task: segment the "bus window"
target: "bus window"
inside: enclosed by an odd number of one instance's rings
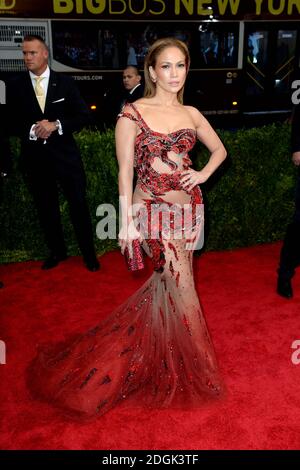
[[[191,38],[190,25],[183,29],[181,24],[175,23],[157,23],[133,22],[129,31],[127,22],[103,22],[99,21],[91,22],[84,21],[74,22],[52,21],[52,32],[53,54],[54,60],[64,66],[71,67],[77,70],[121,70],[127,65],[134,65],[139,68],[143,68],[144,60],[148,50],[152,43],[160,37],[173,36],[185,42],[190,46]],[[196,28],[194,23],[191,28]]]
[[[158,23],[160,24],[150,23],[148,24],[133,24],[130,32],[126,32],[125,35],[127,48],[126,65],[134,65],[139,68],[143,68],[145,57],[150,46],[158,39],[162,37],[175,37],[183,41],[189,46],[190,44],[190,38],[191,34],[188,28],[183,29],[181,24],[171,23],[172,24]]]
[[[115,42],[115,37],[114,33],[106,28],[104,23],[84,22],[52,22],[53,56],[56,61],[64,65],[84,70],[103,68],[118,68],[119,64],[117,54],[117,48]],[[103,24],[103,30],[101,27]]]
[[[268,55],[269,31],[256,31],[248,35],[247,44],[246,70],[247,76],[247,86],[246,91],[247,95],[259,95],[265,93],[266,81],[266,71],[268,64]]]
[[[237,68],[238,50],[238,24],[229,23],[231,24],[203,23],[198,27],[197,48],[198,48],[195,67],[200,68]]]
[[[289,93],[290,91],[292,76],[294,69],[297,35],[297,31],[287,30],[279,30],[277,36],[276,60],[275,75],[275,91],[278,93]]]

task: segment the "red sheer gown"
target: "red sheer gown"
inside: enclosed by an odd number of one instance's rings
[[[75,339],[39,352],[28,370],[28,384],[35,397],[56,405],[73,417],[82,420],[96,418],[121,402],[126,402],[133,406],[144,406],[148,408],[177,407],[191,408],[201,406],[210,399],[220,397],[223,389],[219,375],[213,347],[195,288],[193,274],[191,244],[197,240],[203,225],[202,216],[194,209],[202,205],[201,191],[198,186],[190,190],[183,189],[180,180],[181,171],[192,165],[187,152],[195,146],[196,134],[194,129],[181,129],[168,134],[159,133],[150,129],[134,105],[129,103],[118,117],[135,121],[140,130],[135,142],[135,165],[138,177],[133,200],[142,209],[137,213],[140,217],[139,226],[142,234],[154,209],[169,217],[171,224],[165,224],[162,217],[156,218],[155,235],[151,238],[145,236],[143,247],[152,261],[154,269],[152,276],[138,290],[103,321]],[[182,225],[183,210],[186,206],[193,209]]]

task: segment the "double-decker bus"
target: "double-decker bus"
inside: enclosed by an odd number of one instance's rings
[[[53,70],[71,74],[77,82],[84,97],[94,112],[98,125],[109,125],[114,123],[117,99],[122,91],[122,70],[128,65],[134,65],[142,70],[144,58],[150,45],[159,37],[174,36],[186,42],[191,54],[191,66],[185,92],[185,103],[194,105],[212,121],[218,125],[225,126],[238,122],[244,124],[252,121],[257,124],[285,118],[290,114],[292,107],[291,93],[296,93],[300,83],[296,78],[299,69],[300,45],[300,0],[42,0],[0,0],[0,100],[5,101],[5,83],[9,75],[24,70],[21,45],[24,36],[28,34],[38,34],[46,40],[50,49],[50,65]]]

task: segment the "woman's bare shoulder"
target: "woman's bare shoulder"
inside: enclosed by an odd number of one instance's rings
[[[184,107],[192,116],[197,117],[201,117],[202,115],[200,111],[195,107],[186,105],[184,105]]]
[[[205,119],[202,113],[195,107],[191,106],[187,106],[185,105],[184,107],[190,115],[191,116],[196,127],[198,127]]]
[[[152,102],[152,99],[150,98],[146,98],[142,97],[133,102],[134,106],[138,107],[136,108],[146,109],[147,107],[151,106]]]
[[[134,101],[133,104],[147,104],[149,102],[149,98],[145,98],[144,97],[140,98]]]

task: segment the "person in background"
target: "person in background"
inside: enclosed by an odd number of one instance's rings
[[[124,87],[126,91],[123,97],[121,108],[127,102],[133,102],[140,98],[142,98],[144,93],[144,87],[141,82],[142,78],[137,67],[130,65],[124,69],[123,74],[123,81]]]
[[[293,290],[291,280],[295,273],[295,268],[300,265],[300,103],[295,108],[292,121],[292,131],[291,135],[292,153],[292,160],[294,164],[298,169],[298,172],[295,195],[295,209],[292,221],[288,226],[285,237],[280,256],[280,260],[278,272],[277,293],[283,297],[289,299],[293,297]]]
[[[141,81],[142,78],[138,70],[133,64],[124,69],[122,78],[124,86],[120,89],[116,89],[113,87],[108,87],[104,95],[103,111],[104,109],[103,121],[106,127],[110,127],[115,126],[117,116],[127,102],[133,102],[142,97],[144,93],[144,87]]]
[[[49,256],[42,265],[42,269],[47,270],[55,267],[68,257],[61,224],[58,185],[62,188],[64,195],[68,202],[72,221],[79,246],[87,269],[91,271],[98,271],[99,264],[95,253],[92,224],[86,200],[86,178],[79,150],[72,133],[80,130],[90,122],[90,113],[71,77],[54,72],[48,67],[48,47],[40,36],[31,35],[24,38],[22,49],[27,73],[19,75],[8,85],[7,100],[10,116],[10,125],[21,138],[21,156],[22,164],[37,210],[39,219],[49,250]]]

